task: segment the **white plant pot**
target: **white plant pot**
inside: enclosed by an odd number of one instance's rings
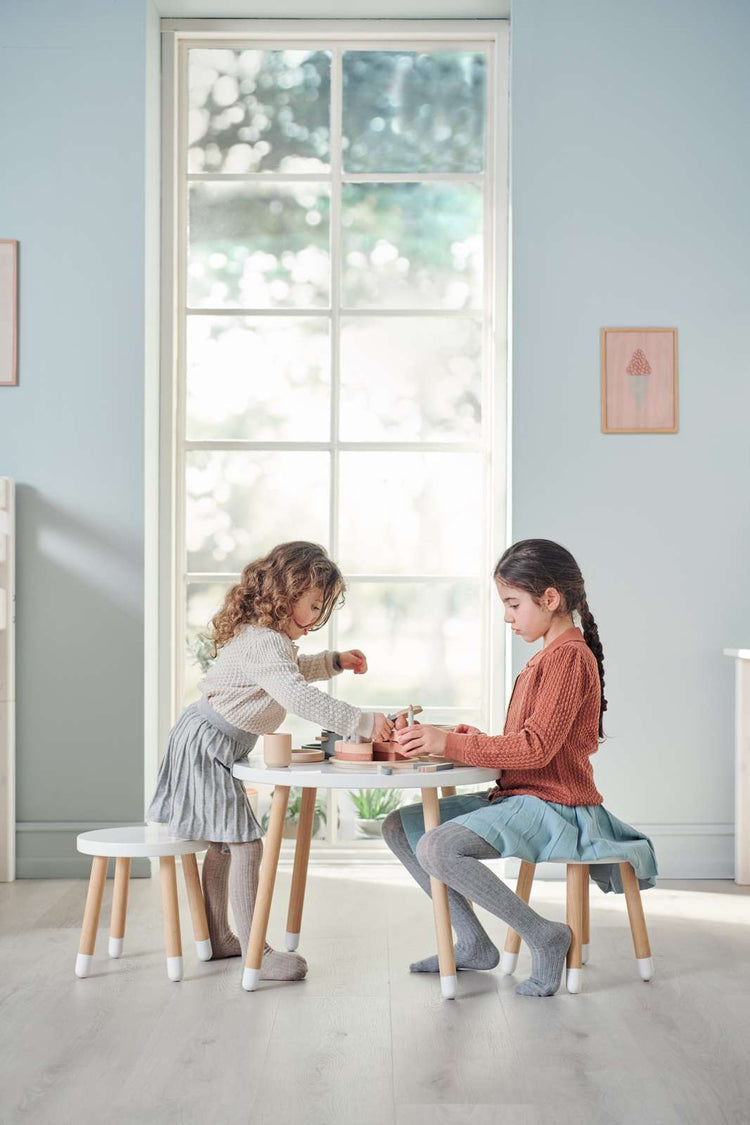
[[[360,837],[373,838],[382,837],[382,833],[383,819],[361,819],[357,818],[356,823],[357,832]]]

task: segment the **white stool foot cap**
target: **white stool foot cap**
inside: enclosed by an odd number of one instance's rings
[[[178,982],[182,979],[183,971],[183,956],[173,957],[166,957],[167,967],[167,972],[168,978],[172,981]]]
[[[510,975],[514,973],[516,969],[518,960],[518,954],[503,951],[501,955],[500,966],[500,971],[501,975]]]
[[[588,964],[589,958],[590,944],[583,944],[581,948],[581,959],[583,965]]]
[[[647,958],[641,958],[637,959],[638,966],[641,979],[646,982],[650,981],[654,974],[653,957],[649,957]]]
[[[79,953],[76,958],[75,971],[76,976],[80,978],[84,978],[88,976],[93,959],[93,955],[88,955]]]
[[[123,951],[124,939],[122,938],[117,938],[109,937],[108,948],[109,957],[116,958],[121,957]]]
[[[247,991],[253,991],[257,986],[259,978],[260,969],[244,968],[242,980],[242,987]]]
[[[287,951],[296,951],[299,945],[300,937],[300,933],[296,933],[285,932],[285,947]]]
[[[202,961],[210,961],[212,957],[212,947],[210,938],[196,941],[196,948],[198,959]]]
[[[441,976],[441,987],[442,997],[445,999],[455,999],[457,992],[457,975]]]
[[[566,983],[567,991],[572,994],[580,993],[582,981],[582,970],[579,968],[572,968],[567,970]]]

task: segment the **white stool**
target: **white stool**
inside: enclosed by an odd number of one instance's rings
[[[137,825],[84,832],[77,837],[77,851],[94,857],[91,872],[75,972],[78,977],[87,977],[92,963],[109,858],[114,856],[116,861],[109,941],[109,955],[116,958],[121,956],[123,948],[131,858],[159,857],[166,945],[167,974],[170,980],[181,981],[183,964],[176,877],[175,855],[181,856],[192,920],[198,958],[204,961],[211,960],[212,953],[204,902],[199,880],[196,853],[206,850],[209,845],[206,841],[171,838],[164,826]]]
[[[589,959],[590,934],[589,911],[589,865],[578,861],[553,860],[544,862],[566,862],[566,920],[573,935],[567,958],[566,985],[569,993],[580,993],[582,983],[582,967]],[[617,864],[620,869],[639,974],[643,981],[650,981],[655,973],[637,877],[631,864],[617,859],[602,859],[595,862]],[[515,972],[522,938],[509,926],[500,965],[500,972],[506,975]],[[529,902],[535,870],[534,864],[522,860],[515,892],[525,903]]]

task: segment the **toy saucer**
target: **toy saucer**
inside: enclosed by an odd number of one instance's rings
[[[321,750],[303,749],[299,750],[292,750],[291,758],[293,764],[307,764],[325,761],[325,753]]]

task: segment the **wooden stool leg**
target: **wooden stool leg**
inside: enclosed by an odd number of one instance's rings
[[[254,909],[242,982],[243,989],[251,992],[256,988],[259,978],[274,888],[286,812],[290,790],[288,786],[275,785],[274,789],[269,821],[260,873],[258,891]]]
[[[119,958],[122,953],[125,931],[131,859],[126,857],[117,857],[115,863],[115,872],[113,896],[110,924],[110,933],[108,947],[109,957]]]
[[[296,950],[299,945],[309,857],[314,824],[314,815],[317,791],[313,788],[303,788],[297,834],[296,847],[285,938],[285,948],[290,951]]]
[[[167,968],[167,975],[171,981],[181,981],[183,972],[183,963],[177,890],[175,856],[161,856],[160,861],[160,870],[165,936]]]
[[[650,981],[654,973],[654,969],[649,940],[637,877],[631,864],[624,862],[619,865],[625,894],[634,948],[640,975],[644,981]]]
[[[590,941],[590,880],[589,865],[585,866],[586,873],[583,891],[583,912],[582,935],[582,945],[581,956],[582,964],[586,965],[589,959]]]
[[[457,990],[457,979],[447,887],[443,883],[430,876],[430,882],[437,941],[442,996],[446,999],[455,998]],[[440,816],[437,789],[422,789],[422,796],[425,828],[426,832],[440,825]]]
[[[76,976],[83,978],[87,976],[93,959],[101,906],[108,865],[108,856],[94,856],[92,864],[79,946],[75,969]]]
[[[508,926],[504,950],[501,957],[500,968],[501,975],[511,975],[516,969],[521,942],[521,938],[512,928]],[[535,871],[535,865],[522,860],[518,876],[515,892],[524,902],[528,904],[531,892]]]
[[[190,853],[181,855],[182,865],[188,900],[191,913],[192,923],[197,955],[200,961],[211,961],[212,951],[203,895],[200,884],[196,854]]]
[[[568,864],[566,874],[567,922],[572,932],[572,939],[567,958],[567,990],[571,993],[577,993],[581,991],[582,963],[581,957],[583,926],[583,908],[584,888],[589,875],[587,865],[575,864]]]

